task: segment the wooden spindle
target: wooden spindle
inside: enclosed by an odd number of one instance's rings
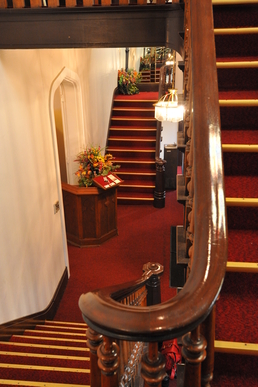
[[[5,8],[7,8],[7,0],[0,0],[0,9]]]
[[[165,366],[165,359],[162,354],[158,352],[158,343],[149,343],[149,351],[143,355],[142,359],[142,363],[141,374],[144,380],[144,387],[161,387],[162,381],[166,375]]]
[[[85,7],[89,6],[93,6],[93,0],[83,0],[83,6]]]
[[[184,387],[201,387],[201,362],[205,359],[206,355],[206,341],[204,337],[200,333],[200,325],[196,329],[183,336],[182,342],[183,342],[182,352],[182,356],[184,357],[186,363],[185,370],[185,374]]]
[[[25,1],[23,0],[13,0],[13,8],[24,8],[25,6]]]
[[[97,351],[103,340],[103,336],[99,334],[90,328],[88,328],[86,333],[87,341],[87,345],[90,350],[90,373],[91,381],[90,385],[96,387],[101,387],[101,372],[98,366],[98,360]]]
[[[215,322],[216,306],[214,306],[211,312],[201,326],[201,331],[202,335],[206,338],[207,342],[206,357],[202,364],[201,379],[201,383],[202,387],[210,387],[213,379],[214,363],[214,353],[215,331]]]
[[[59,7],[59,0],[48,0],[48,8],[54,8]]]
[[[119,347],[110,337],[103,336],[103,340],[102,344],[98,348],[97,352],[98,358],[98,365],[101,370],[101,387],[111,387],[118,386],[118,373],[117,371],[119,367]]]
[[[66,0],[66,7],[76,7],[77,5],[77,1],[75,0]]]
[[[42,1],[40,0],[30,0],[30,4],[31,8],[37,8],[42,7]]]

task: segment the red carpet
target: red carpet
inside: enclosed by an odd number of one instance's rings
[[[245,343],[258,343],[258,332],[257,328],[258,314],[258,304],[257,273],[240,273],[227,272],[220,296],[216,309],[216,326],[215,339],[220,340],[233,341]],[[257,262],[258,234],[258,209],[255,205],[249,207],[237,206],[227,207],[228,233],[228,261],[252,263]],[[257,198],[258,186],[258,175],[257,171],[258,159],[258,152],[231,152],[223,151],[226,198]],[[222,144],[258,144],[258,106],[223,106],[220,108],[221,118]],[[218,387],[227,387],[258,386],[257,357],[248,355],[239,355],[227,353],[216,353],[214,379],[211,386]],[[245,66],[241,68],[218,68],[219,99],[258,99],[258,68]],[[258,55],[257,34],[226,34],[215,36],[216,51],[217,61],[227,62],[238,61],[257,61]],[[214,6],[214,28],[220,28],[257,27],[258,19],[258,4],[253,4]]]
[[[68,245],[71,274],[66,290],[55,318],[56,320],[67,321],[71,320],[82,322],[82,317],[78,305],[78,300],[81,294],[96,289],[137,279],[141,277],[143,264],[149,262],[157,262],[164,265],[164,273],[161,279],[161,287],[162,301],[169,299],[175,295],[175,290],[169,287],[170,242],[170,229],[171,225],[176,225],[183,224],[183,206],[177,203],[176,198],[176,191],[169,191],[166,196],[165,208],[161,209],[157,209],[150,205],[118,205],[118,229],[119,235],[109,240],[99,247],[87,248],[82,249]]]

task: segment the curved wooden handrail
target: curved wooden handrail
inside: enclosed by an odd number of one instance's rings
[[[172,299],[163,303],[149,307],[137,307],[120,304],[111,298],[116,288],[102,289],[82,295],[79,300],[79,306],[85,320],[91,328],[105,335],[127,340],[158,341],[178,337],[192,330],[202,322],[212,309],[220,291],[226,270],[227,252],[226,212],[224,192],[223,170],[220,131],[220,126],[216,64],[211,0],[190,0],[191,13],[191,34],[192,50],[191,54],[192,70],[192,104],[189,109],[193,112],[193,132],[192,139],[193,145],[194,191],[194,229],[193,260],[189,277],[183,289]]]

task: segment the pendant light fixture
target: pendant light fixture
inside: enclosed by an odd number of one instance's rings
[[[179,122],[183,120],[184,112],[184,108],[183,104],[179,104],[178,101],[177,89],[168,89],[169,93],[161,97],[159,101],[155,104],[154,103],[155,109],[155,118],[159,121]]]

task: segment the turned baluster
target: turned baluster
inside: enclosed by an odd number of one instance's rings
[[[211,312],[204,322],[202,323],[201,328],[201,332],[206,339],[207,340],[206,359],[203,361],[202,366],[201,379],[202,387],[210,387],[213,378],[214,364],[214,352],[215,330],[215,321],[216,307],[214,306]]]
[[[165,366],[165,359],[162,354],[158,352],[158,343],[149,343],[149,348],[148,352],[143,355],[141,365],[142,366],[141,370],[141,374],[144,380],[144,387],[161,387],[162,381],[166,375]]]
[[[102,344],[98,348],[97,352],[98,358],[98,365],[101,371],[101,387],[118,387],[118,379],[119,357],[119,347],[110,337],[103,336],[103,340]],[[95,387],[95,385],[92,386]]]
[[[90,373],[91,381],[90,385],[96,387],[101,387],[101,375],[100,370],[98,366],[98,359],[97,352],[98,348],[102,342],[103,341],[103,337],[99,334],[90,328],[88,328],[86,332],[87,341],[87,345],[90,350]]]
[[[185,368],[184,387],[201,387],[201,365],[206,356],[206,341],[204,337],[200,333],[200,325],[197,328],[183,336],[182,342],[183,342],[182,352],[182,356],[184,357],[186,363]]]

